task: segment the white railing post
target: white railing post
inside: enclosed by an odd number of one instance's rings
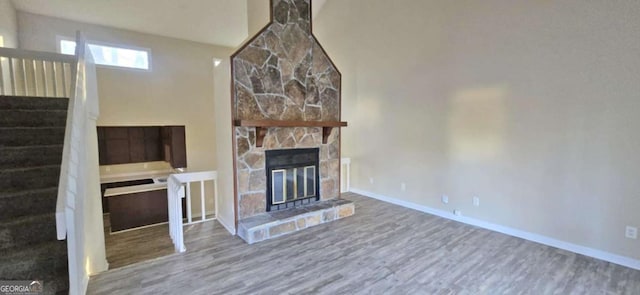
[[[182,252],[186,251],[184,240],[183,226],[205,221],[214,220],[217,216],[217,171],[206,171],[204,172],[185,173],[175,174],[171,174],[168,179],[168,187],[167,191],[169,219],[169,232],[175,248],[177,252]],[[196,182],[200,182],[201,217],[199,221],[193,222],[191,214],[191,195],[190,184]],[[206,218],[206,198],[204,181],[213,181],[215,187],[214,194],[215,216],[212,218]],[[184,224],[182,212],[182,198],[186,198],[187,210],[187,223]]]

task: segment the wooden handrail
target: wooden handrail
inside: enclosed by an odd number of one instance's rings
[[[345,127],[348,125],[347,122],[341,121],[314,121],[292,120],[234,120],[235,126],[248,127]]]
[[[323,128],[323,136],[322,143],[326,144],[333,128],[340,127],[346,127],[349,123],[342,121],[314,121],[292,120],[234,120],[234,125],[238,127],[256,127],[256,147],[262,147],[264,139],[269,128],[284,127],[319,127]]]

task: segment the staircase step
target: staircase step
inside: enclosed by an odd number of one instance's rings
[[[45,166],[24,168],[8,169],[0,170],[0,193],[6,193],[17,192],[25,190],[44,189],[44,188],[57,187],[59,183],[60,165],[51,165]]]
[[[39,97],[22,97],[4,96],[0,96],[0,109],[10,109],[33,110],[67,110],[69,98],[61,98]]]
[[[61,164],[63,147],[62,145],[44,145],[42,146],[8,147],[0,147],[0,169],[7,169],[21,167],[28,167]]]
[[[0,110],[0,126],[7,127],[65,127],[67,115],[67,110]]]
[[[53,241],[57,239],[55,213],[49,214],[26,216],[5,221],[0,223],[0,250],[3,250],[40,243],[48,241]]]
[[[22,146],[45,145],[60,145],[64,144],[65,128],[63,127],[7,127],[0,127],[0,146]]]
[[[44,289],[48,289],[47,284],[51,288],[55,286],[56,290],[62,290],[68,287],[68,282],[64,282],[68,276],[68,269],[66,241],[58,241],[56,240],[27,247],[14,248],[3,250],[3,255],[0,255],[0,280],[44,280]],[[59,280],[62,276],[62,281]]]
[[[23,191],[11,193],[0,193],[0,208],[2,209],[2,213],[0,217],[0,221],[4,221],[8,219],[31,215],[37,215],[51,213],[55,212],[56,208],[58,189],[57,187],[53,187],[44,189]]]

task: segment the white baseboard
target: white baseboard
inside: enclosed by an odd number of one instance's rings
[[[234,226],[232,226],[230,225],[235,223],[234,222],[230,223],[220,216],[218,216],[217,219],[217,221],[225,227],[230,234],[235,235],[236,235],[236,230]]]
[[[477,219],[463,216],[457,216],[450,212],[432,208],[414,203],[378,194],[355,188],[350,188],[351,192],[382,201],[412,209],[444,218],[475,226],[538,243],[591,257],[635,269],[640,271],[640,260],[603,251],[541,235],[492,223]]]

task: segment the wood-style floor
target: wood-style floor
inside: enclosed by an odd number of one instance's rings
[[[354,216],[311,228],[286,236],[252,245],[247,245],[237,237],[229,235],[221,225],[214,221],[189,227],[185,233],[187,252],[106,272],[91,277],[88,294],[640,294],[640,271],[448,220],[353,194],[343,196],[355,202],[357,212]]]
[[[108,214],[104,216],[105,243],[107,259],[111,270],[125,266],[147,261],[166,256],[175,254],[174,247],[169,234],[168,224],[161,224],[128,231],[124,231],[113,234],[110,233],[110,225]]]

